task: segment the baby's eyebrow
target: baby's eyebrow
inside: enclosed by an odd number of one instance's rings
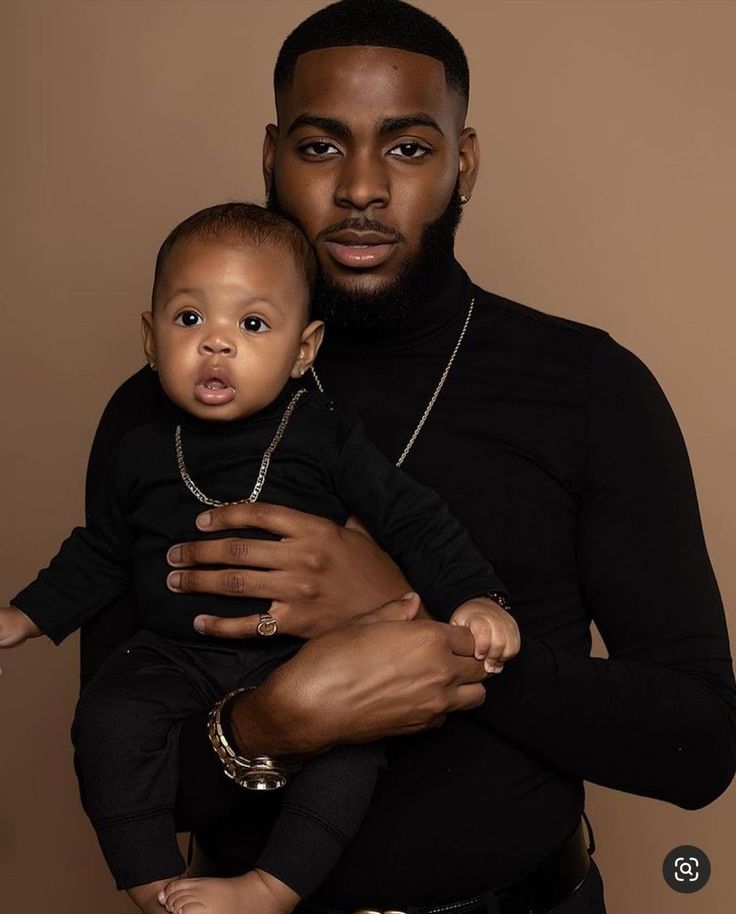
[[[179,295],[186,294],[191,295],[196,298],[203,298],[205,295],[202,289],[195,287],[182,287],[175,289],[169,299],[170,300]]]

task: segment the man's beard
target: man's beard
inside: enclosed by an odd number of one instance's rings
[[[401,327],[431,293],[437,289],[453,254],[454,238],[462,213],[458,180],[446,208],[440,216],[423,230],[417,255],[405,262],[395,277],[379,288],[369,291],[336,284],[320,270],[313,297],[312,312],[315,319],[324,320],[331,331],[342,331],[350,336],[363,337],[382,335],[389,330]],[[269,210],[294,219],[280,204],[274,181],[272,181],[266,204]],[[370,220],[347,219],[344,227],[381,230],[374,220],[370,225],[360,226]]]

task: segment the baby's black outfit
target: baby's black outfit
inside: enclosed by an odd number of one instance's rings
[[[192,620],[199,614],[242,616],[269,610],[270,600],[174,593],[167,589],[167,549],[179,542],[222,537],[222,533],[203,534],[194,524],[205,506],[185,488],[177,463],[173,431],[179,423],[187,468],[194,482],[208,497],[225,502],[246,498],[254,485],[263,456],[299,383],[291,380],[269,406],[245,419],[223,423],[200,421],[168,403],[161,416],[125,436],[88,514],[86,527],[75,529],[49,567],[11,601],[57,643],[133,585],[144,627],[106,660],[81,695],[72,732],[82,799],[119,889],[176,876],[186,868],[176,842],[173,810],[178,778],[178,730],[181,720],[198,709],[211,707],[230,689],[257,684],[301,647],[303,640],[285,634],[234,642],[196,634]],[[367,439],[357,419],[314,390],[302,395],[271,461],[259,501],[292,507],[343,524],[352,513],[358,516],[381,546],[394,558],[433,616],[446,622],[460,603],[489,592],[506,592],[491,567],[440,498],[390,463]],[[256,867],[277,874],[288,857],[294,890],[306,898],[328,875],[365,816],[384,756],[383,743],[358,746],[342,746],[309,760],[287,785],[283,806]],[[259,530],[247,529],[236,534],[253,538],[278,538]]]

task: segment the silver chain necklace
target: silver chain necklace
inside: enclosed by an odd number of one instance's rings
[[[246,498],[235,501],[221,501],[207,497],[196,485],[187,470],[184,458],[181,433],[181,425],[177,425],[175,431],[175,444],[178,468],[182,479],[189,491],[202,503],[209,506],[217,507],[255,502],[258,498],[265,482],[271,458],[282,438],[295,407],[301,396],[308,392],[306,388],[301,388],[292,397],[284,412],[277,430],[270,444],[263,455],[256,482],[251,494]]]
[[[454,361],[467,330],[474,306],[474,297],[470,302],[467,314],[459,336],[448,362],[432,395],[419,421],[401,455],[395,465],[400,468],[426,421],[433,406],[448,376]],[[324,394],[324,390],[319,378],[313,366],[310,369],[320,393]]]

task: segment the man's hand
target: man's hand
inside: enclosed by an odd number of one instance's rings
[[[282,538],[278,541],[247,539],[240,537],[198,541],[176,545],[168,553],[169,564],[179,570],[169,573],[167,584],[174,591],[272,599],[270,612],[277,621],[279,632],[310,639],[367,614],[411,589],[398,567],[353,518],[344,528],[324,518],[285,507],[256,502],[213,509],[199,516],[197,526],[207,532],[252,527],[268,531]],[[199,632],[226,638],[243,638],[255,636],[259,615],[236,618],[198,616],[194,624]],[[200,570],[197,565],[224,565],[222,570]]]
[[[0,648],[9,648],[22,644],[26,639],[40,636],[42,632],[30,618],[17,607],[0,607]]]
[[[483,681],[487,676],[482,662],[474,658],[474,637],[468,628],[427,620],[347,625],[307,642],[296,655],[272,672],[256,689],[244,693],[234,704],[231,719],[238,747],[246,757],[262,754],[295,760],[327,750],[337,744],[369,742],[387,736],[406,734],[441,725],[449,712],[477,707],[486,699]],[[415,611],[420,605],[416,594],[408,602]]]

